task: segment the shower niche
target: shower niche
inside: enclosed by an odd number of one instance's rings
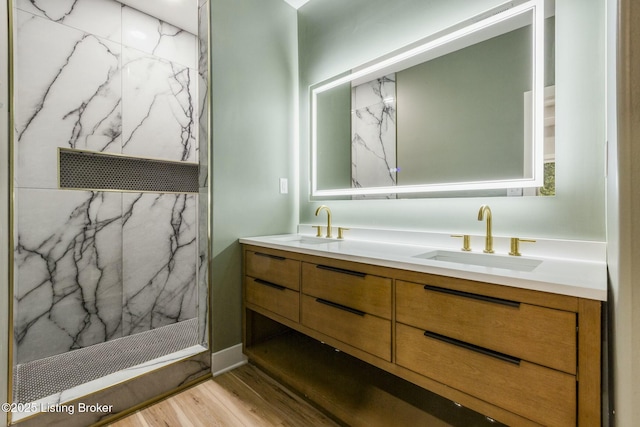
[[[189,0],[185,10],[171,12],[163,4],[158,15],[139,8],[162,2],[99,0],[70,2],[61,0],[15,0],[13,4],[13,196],[12,216],[13,230],[13,376],[9,391],[14,403],[36,403],[41,409],[90,396],[106,405],[107,395],[113,395],[113,410],[108,413],[69,417],[71,425],[87,425],[189,383],[210,373],[208,290],[209,206],[208,121],[209,1]],[[37,420],[32,413],[12,413],[11,422]],[[137,384],[132,379],[142,374],[150,375]],[[114,391],[123,381],[129,392]],[[162,382],[151,378],[161,369]]]

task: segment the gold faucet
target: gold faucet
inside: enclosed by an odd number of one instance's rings
[[[461,249],[463,251],[471,251],[470,240],[470,235],[464,234],[466,235],[451,235],[451,237],[458,238],[463,238],[463,245]]]
[[[522,239],[514,237],[512,237],[510,241],[510,250],[509,255],[514,256],[521,256],[521,254],[519,251],[519,243],[522,242],[528,242],[533,243],[537,242],[535,240],[527,239]]]
[[[479,210],[478,215],[478,221],[482,221],[486,213],[486,231],[485,246],[484,253],[494,253],[493,247],[492,226],[492,216],[490,207],[487,205],[482,205]]]
[[[326,210],[327,214],[327,232],[326,237],[331,239],[332,235],[331,216],[331,211],[328,206],[324,205],[322,205],[316,209],[315,215],[318,216],[319,214],[322,210]]]

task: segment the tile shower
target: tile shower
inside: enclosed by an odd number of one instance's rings
[[[113,0],[16,0],[14,6],[14,275],[14,402],[33,401],[96,378],[72,378],[68,385],[61,380],[47,381],[55,385],[39,389],[32,384],[47,371],[29,372],[43,365],[79,369],[83,365],[97,364],[84,370],[107,374],[192,346],[207,346],[207,165],[206,50],[197,36]],[[196,191],[149,192],[60,189],[58,148],[188,163],[201,166]],[[96,356],[96,351],[123,355],[111,366],[103,366],[108,358]],[[199,18],[207,23],[208,11],[201,5]],[[129,181],[135,177],[115,176],[115,180]]]

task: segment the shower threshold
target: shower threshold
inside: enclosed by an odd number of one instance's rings
[[[103,343],[19,365],[14,370],[14,402],[31,403],[27,408],[43,408],[64,403],[94,392],[207,350],[204,346],[199,344],[197,318],[185,321]],[[14,422],[33,414],[33,412],[12,414]]]

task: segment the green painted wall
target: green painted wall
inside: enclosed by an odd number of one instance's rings
[[[317,153],[318,175],[317,185],[319,189],[351,188],[351,178],[352,165],[351,160],[351,84],[347,83],[318,94],[317,99],[318,118],[317,131],[318,148]]]
[[[213,219],[212,276],[213,352],[241,343],[241,255],[238,237],[293,232],[297,221],[295,189],[295,146],[297,78],[296,11],[281,0],[211,0],[212,104]],[[289,178],[290,194],[279,194],[278,179]]]
[[[523,144],[525,120],[523,93],[532,90],[531,27],[527,26],[401,71],[396,74],[397,136],[398,180],[398,185],[418,185],[427,183],[460,182],[478,180],[523,178],[524,153]]]
[[[426,230],[483,234],[483,225],[477,221],[477,210],[482,203],[489,203],[493,212],[495,235],[530,236],[605,241],[605,49],[605,4],[597,0],[557,0],[556,5],[556,174],[556,196],[517,198],[498,197],[406,199],[402,200],[322,201],[331,207],[336,225]],[[471,2],[463,0],[400,0],[391,2],[386,0],[313,0],[298,10],[298,32],[300,75],[300,223],[319,223],[313,214],[319,202],[310,201],[308,182],[309,149],[308,86],[332,77],[500,4],[502,0],[479,0]]]

